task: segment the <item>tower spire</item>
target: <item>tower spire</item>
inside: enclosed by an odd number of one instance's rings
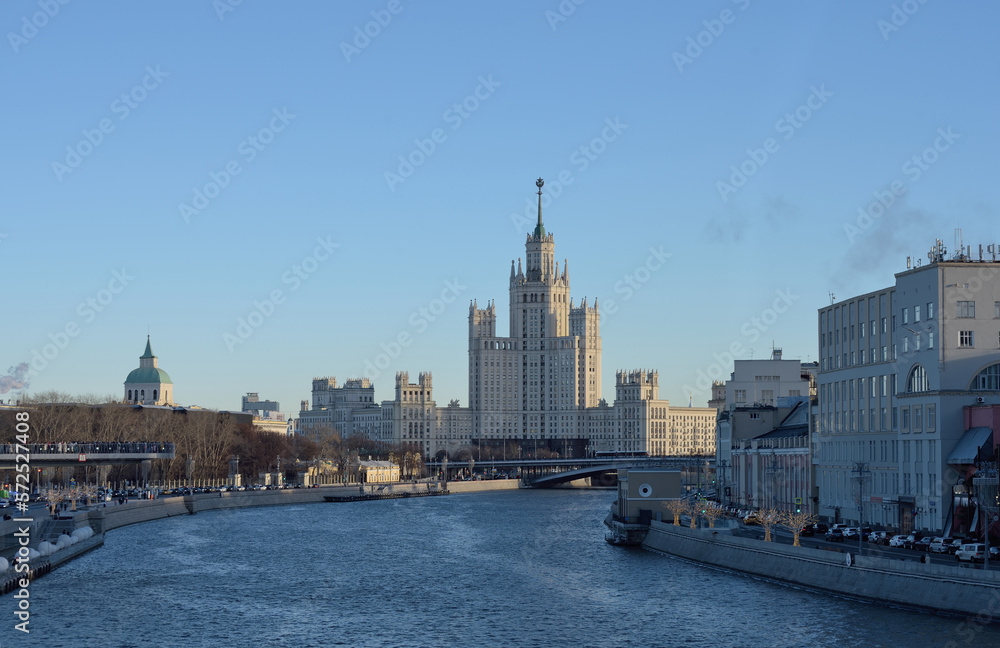
[[[542,220],[542,208],[541,199],[542,193],[541,189],[544,184],[544,180],[541,178],[536,179],[536,186],[538,189],[538,215],[537,224],[534,233],[534,238],[545,238],[545,231]]]

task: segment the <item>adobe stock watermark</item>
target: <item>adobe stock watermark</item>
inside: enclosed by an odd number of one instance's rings
[[[287,292],[280,288],[273,288],[262,300],[254,300],[252,307],[247,315],[236,317],[236,326],[233,332],[226,331],[222,335],[222,339],[231,354],[235,352],[236,347],[245,343],[276,311],[278,307],[286,302],[288,294],[298,291],[306,281],[319,270],[320,265],[331,257],[333,252],[341,246],[332,241],[330,236],[316,238],[316,246],[311,253],[282,273],[280,282],[288,287]]]
[[[407,320],[409,327],[400,331],[389,343],[380,343],[381,352],[375,355],[374,359],[366,358],[365,363],[364,376],[374,381],[396,360],[402,355],[403,350],[412,344],[416,335],[420,335],[447,310],[468,287],[460,282],[458,278],[444,281],[444,286],[439,295],[410,314]],[[415,331],[415,336],[411,331]]]
[[[760,148],[746,150],[747,158],[738,165],[732,165],[728,183],[722,180],[716,182],[716,187],[722,202],[727,202],[731,194],[735,193],[747,183],[749,179],[757,173],[780,148],[780,144],[777,139],[770,137],[765,139]],[[825,83],[818,86],[810,86],[810,93],[803,102],[792,111],[785,114],[774,123],[774,130],[785,141],[792,139],[796,134],[826,103],[834,94],[825,89]]]
[[[179,212],[185,223],[190,223],[192,217],[201,215],[231,182],[237,176],[244,170],[240,160],[245,164],[249,164],[274,141],[277,134],[283,132],[296,116],[288,112],[287,107],[272,109],[272,116],[267,125],[261,128],[255,133],[246,137],[235,147],[238,157],[231,159],[219,170],[209,172],[209,181],[202,186],[193,188],[190,203],[183,202],[178,205]]]
[[[112,269],[110,280],[94,294],[89,296],[78,304],[75,313],[81,319],[71,319],[59,330],[47,334],[49,341],[38,348],[32,348],[29,364],[30,368],[26,375],[27,378],[33,378],[46,369],[69,345],[72,340],[81,334],[83,325],[90,324],[113,303],[117,295],[121,294],[136,278],[123,267],[120,271]]]
[[[544,15],[552,31],[556,31],[560,23],[566,22],[569,17],[574,14],[578,6],[584,4],[587,0],[561,0],[555,10],[546,10]]]
[[[710,392],[713,380],[724,380],[731,370],[729,368],[737,358],[742,358],[748,350],[740,340],[734,340],[725,351],[713,353],[714,362],[697,372],[694,387],[686,384],[681,388],[691,396]],[[780,319],[781,314],[786,313],[801,297],[792,293],[789,287],[784,290],[776,290],[773,302],[758,315],[750,318],[741,325],[740,331],[749,344],[753,344]]]
[[[607,298],[602,301],[603,306],[600,314],[602,327],[609,317],[619,312],[621,305],[627,302],[651,280],[653,275],[666,265],[666,261],[672,257],[672,253],[665,252],[662,246],[650,246],[648,250],[649,254],[643,263],[638,265],[631,271],[626,274],[614,284],[614,293],[620,296],[620,302],[613,298]]]
[[[234,12],[243,2],[243,0],[213,0],[212,6],[221,22],[225,20],[226,14]]]
[[[605,125],[598,136],[573,151],[569,157],[569,162],[576,170],[567,168],[560,171],[555,180],[547,180],[547,186],[542,195],[541,202],[543,209],[547,208],[553,200],[562,194],[564,187],[571,185],[576,180],[576,174],[582,173],[588,169],[591,163],[597,160],[599,155],[606,151],[609,144],[617,140],[629,126],[621,122],[617,116],[613,119],[607,117],[604,121]],[[525,198],[525,210],[520,214],[516,212],[510,213],[510,219],[516,232],[522,234],[533,229],[537,219],[537,198],[533,195]]]
[[[370,11],[373,20],[367,22],[362,26],[354,26],[354,37],[351,43],[340,41],[340,50],[348,63],[370,45],[373,39],[377,38],[392,21],[394,17],[400,14],[405,8],[400,0],[389,0],[385,8]]]
[[[20,32],[8,32],[7,37],[15,54],[19,53],[21,48],[38,35],[39,31],[49,24],[50,20],[60,13],[62,7],[69,4],[70,0],[38,0],[37,5],[40,10],[35,12],[30,16],[22,16]]]
[[[905,0],[898,4],[893,4],[888,20],[884,19],[879,19],[876,24],[882,36],[884,41],[888,41],[891,35],[898,31],[909,21],[910,17],[917,13],[928,0]]]
[[[401,184],[411,177],[436,151],[439,146],[448,140],[448,135],[443,128],[434,128],[426,139],[414,139],[414,148],[408,153],[397,157],[399,162],[395,172],[386,169],[384,176],[390,191],[394,192],[397,185]],[[478,78],[479,83],[469,95],[459,102],[455,102],[442,113],[442,120],[449,125],[452,132],[458,130],[472,114],[478,110],[483,102],[490,98],[501,83],[494,81],[491,74],[484,78],[481,74]]]
[[[74,144],[65,146],[66,154],[62,161],[53,161],[51,167],[58,181],[62,182],[65,176],[71,173],[104,142],[107,136],[114,132],[117,124],[109,116],[99,120],[95,128],[86,128],[81,131],[82,138]],[[145,67],[146,73],[138,84],[134,85],[129,91],[123,93],[111,102],[109,109],[113,115],[117,116],[117,123],[124,121],[147,99],[150,93],[160,87],[162,80],[171,75],[161,70],[159,65]]]
[[[683,52],[673,51],[672,59],[679,73],[684,73],[684,67],[691,64],[698,58],[722,36],[728,26],[732,25],[736,21],[737,15],[732,9],[722,9],[717,18],[707,19],[701,22],[705,29],[700,31],[693,37],[689,36],[686,40],[686,46]],[[751,0],[732,0],[733,4],[737,5],[740,11],[744,11],[751,5]]]
[[[873,226],[878,219],[882,217],[893,204],[908,191],[907,183],[912,184],[918,181],[940,158],[941,154],[947,152],[962,135],[953,132],[952,126],[937,128],[937,135],[931,144],[918,153],[906,159],[900,168],[904,179],[897,179],[888,184],[888,189],[876,190],[873,194],[874,200],[866,206],[858,208],[858,214],[854,223],[845,223],[843,228],[849,244],[853,244],[857,237]]]

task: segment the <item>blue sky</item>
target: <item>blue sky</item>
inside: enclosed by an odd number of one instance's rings
[[[437,402],[467,401],[467,321],[469,300],[497,300],[499,334],[507,334],[509,261],[524,256],[525,210],[538,176],[546,178],[545,226],[555,235],[557,259],[568,258],[573,296],[603,306],[603,393],[612,399],[615,369],[658,368],[662,395],[676,405],[706,402],[705,376],[729,376],[732,358],[765,357],[774,342],[789,357],[816,360],[816,312],[834,293],[839,299],[889,285],[909,255],[923,259],[937,236],[952,249],[956,227],[972,245],[1000,242],[996,229],[1000,124],[997,120],[998,7],[988,3],[901,2],[528,2],[121,2],[43,2],[0,4],[0,79],[5,89],[1,168],[0,265],[6,278],[0,327],[0,371],[36,360],[27,391],[116,394],[143,350],[147,332],[182,404],[231,409],[251,390],[295,413],[314,376],[373,376],[378,399],[391,398],[395,371],[433,371]]]

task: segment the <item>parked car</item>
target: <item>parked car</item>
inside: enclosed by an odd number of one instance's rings
[[[990,561],[1000,560],[1000,547],[990,546],[988,553]]]
[[[900,547],[900,548],[905,546],[905,542],[908,536],[902,535],[894,535],[889,541],[889,546],[892,547]]]
[[[986,553],[986,549],[984,544],[974,543],[964,544],[957,550],[955,555],[958,562],[971,562],[982,561]]]
[[[829,530],[829,526],[824,523],[815,523],[813,526],[815,532],[825,534]]]
[[[845,537],[842,529],[838,528],[832,528],[826,532],[825,538],[827,541],[836,542],[843,542]]]
[[[947,547],[947,553],[953,555],[962,547],[960,546],[966,542],[961,539],[953,539]]]
[[[815,531],[813,525],[806,525],[800,530],[799,535],[806,537],[811,537],[815,535]]]
[[[859,536],[859,531],[857,527],[845,527],[843,530],[844,538],[848,540],[857,540]]]
[[[744,517],[743,520],[744,524],[749,525],[758,525],[759,521],[755,513],[751,513]]]
[[[907,549],[914,549],[917,542],[920,537],[915,534],[911,534],[905,537],[907,538],[904,540],[903,547]]]
[[[874,531],[869,534],[867,538],[869,542],[876,544],[883,545],[887,544],[889,539],[887,532],[883,531]]]
[[[919,551],[923,551],[927,552],[929,549],[929,547],[933,540],[933,537],[928,536],[920,539],[916,541],[913,545],[913,549]]]
[[[952,541],[952,538],[938,537],[934,537],[930,543],[927,549],[928,552],[935,553],[948,553],[948,548]]]

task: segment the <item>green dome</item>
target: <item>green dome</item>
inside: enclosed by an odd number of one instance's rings
[[[125,382],[126,384],[137,383],[153,383],[172,384],[170,377],[164,370],[152,367],[141,367],[130,372]]]

